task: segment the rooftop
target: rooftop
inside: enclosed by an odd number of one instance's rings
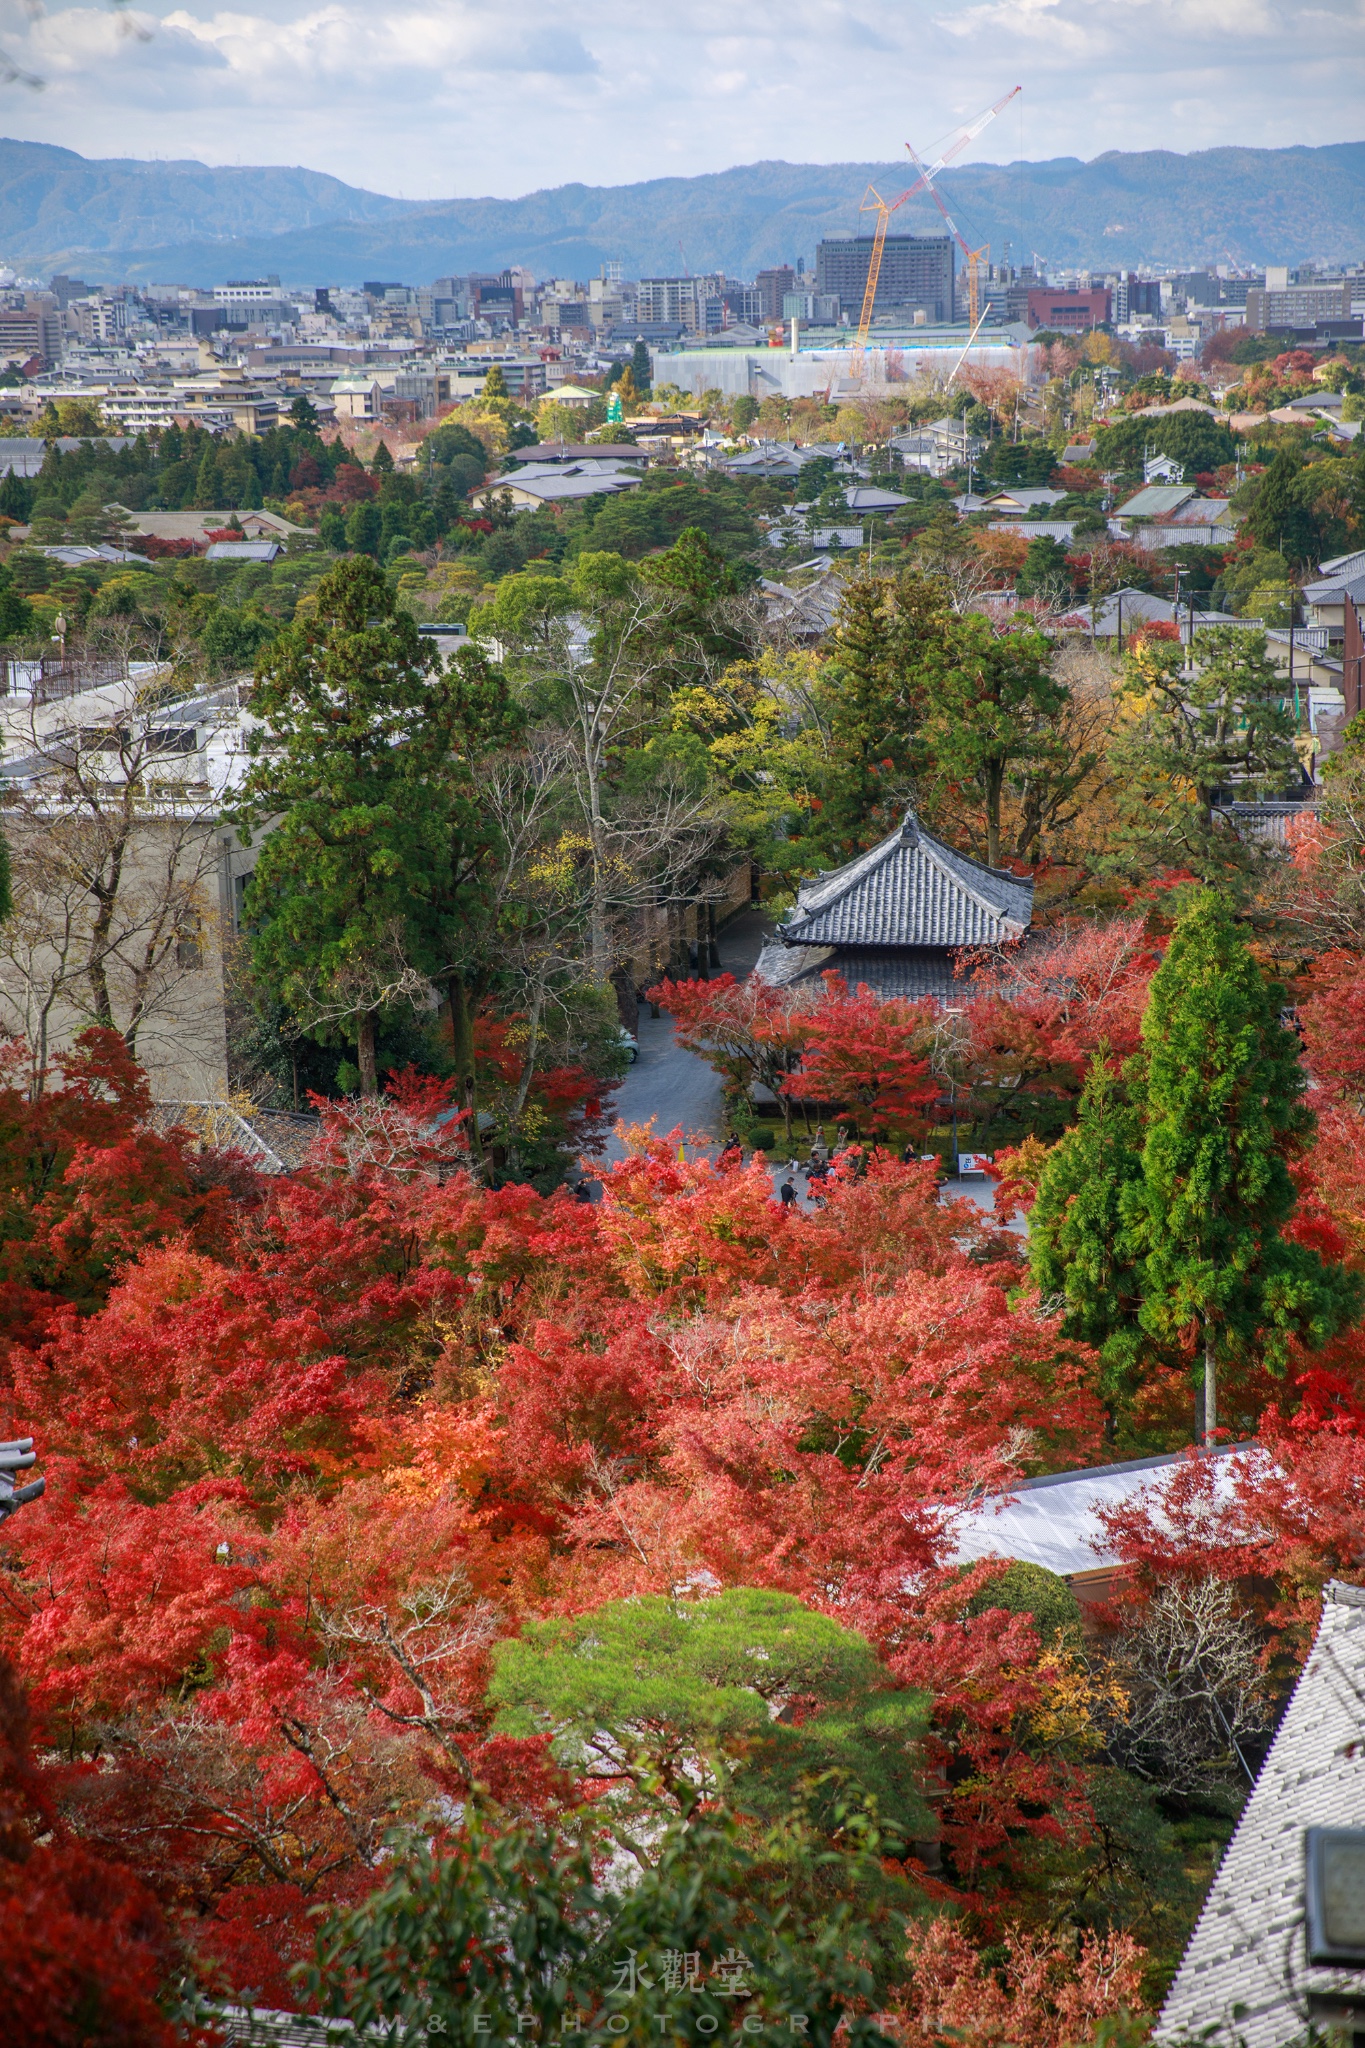
[[[1357,2038],[1343,2009],[1361,1998],[1361,1972],[1308,1964],[1304,1934],[1305,1828],[1365,1828],[1365,1744],[1361,1739],[1361,1701],[1365,1694],[1365,1590],[1333,1580],[1325,1588],[1316,1640],[1216,1877],[1155,2029],[1155,2041],[1169,2044],[1219,2037],[1253,2048],[1287,2048],[1346,2018],[1346,2037]]]
[[[1169,517],[1195,497],[1194,487],[1184,485],[1154,485],[1147,485],[1116,510],[1115,516],[1124,519],[1132,518],[1153,519]]]
[[[845,947],[945,949],[989,945],[1019,938],[1029,925],[1032,912],[1033,881],[991,868],[953,850],[924,831],[910,811],[900,828],[868,853],[801,886],[793,914],[778,935],[787,946],[835,945]]]

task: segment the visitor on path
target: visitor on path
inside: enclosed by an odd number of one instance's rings
[[[789,1175],[783,1182],[779,1190],[780,1201],[785,1210],[797,1205],[797,1193],[794,1185]]]

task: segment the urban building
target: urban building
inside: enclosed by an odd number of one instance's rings
[[[951,236],[886,235],[873,308],[874,317],[886,314],[921,314],[929,324],[951,321],[954,315],[955,247]],[[874,239],[870,234],[823,238],[816,248],[815,292],[837,298],[842,312],[858,319],[866,291]]]
[[[1025,319],[1030,327],[1066,333],[1086,332],[1109,323],[1112,316],[1111,295],[1107,287],[1071,291],[1037,286],[1027,292]]]

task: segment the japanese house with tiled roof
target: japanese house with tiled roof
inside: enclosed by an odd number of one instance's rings
[[[755,972],[772,986],[786,986],[835,970],[853,987],[864,982],[882,997],[948,996],[954,984],[954,957],[963,950],[988,947],[1023,937],[1032,915],[1033,880],[988,867],[950,848],[921,828],[910,812],[898,830],[866,854],[801,886],[793,913],[762,951]]]

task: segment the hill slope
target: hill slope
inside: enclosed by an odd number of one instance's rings
[[[475,198],[416,204],[369,193],[305,170],[217,170],[194,164],[98,163],[43,146],[0,142],[0,253],[31,268],[66,267],[103,282],[122,278],[206,284],[276,270],[288,283],[345,282],[379,274],[424,283],[441,274],[521,263],[538,272],[585,276],[613,257],[635,276],[677,272],[681,242],[692,268],[746,276],[768,263],[810,254],[821,235],[865,228],[856,210],[869,181],[892,191],[909,181],[904,164],[801,165],[770,160],[693,178],[660,178],[618,188],[570,184],[512,200]],[[944,174],[943,191],[974,245],[987,240],[998,257],[1009,242],[1016,260],[1036,250],[1055,265],[1288,261],[1365,256],[1365,142],[1310,149],[1222,148],[1183,156],[1170,152],[1108,153],[1088,163],[1072,158],[1013,165],[972,164]],[[942,231],[938,214],[921,199],[897,217],[916,232]]]
[[[217,242],[239,237],[269,237],[323,223],[379,221],[411,211],[411,203],[353,188],[330,176],[298,168],[212,168],[193,161],[88,160],[65,148],[0,139],[0,251],[12,264],[52,267],[70,254],[154,248],[199,237]]]

